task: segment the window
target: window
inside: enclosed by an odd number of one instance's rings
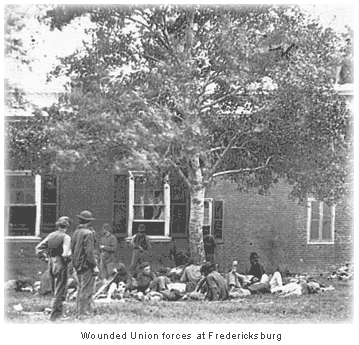
[[[223,201],[219,201],[215,200],[214,202],[212,198],[204,198],[204,210],[203,227],[210,229],[210,234],[213,235],[216,240],[222,240],[223,236]]]
[[[335,206],[328,206],[327,204],[318,201],[313,198],[308,198],[308,243],[334,243],[334,235],[335,213]]]
[[[31,237],[40,236],[41,197],[41,179],[40,175],[31,175],[31,171],[10,171],[6,173],[6,186],[5,211],[5,236],[26,237]]]
[[[128,236],[132,236],[138,232],[138,227],[140,224],[144,224],[146,228],[146,234],[151,237],[169,237],[170,207],[170,188],[167,181],[151,181],[147,176],[140,172],[130,172],[129,185],[129,189]]]
[[[114,201],[113,210],[114,218],[113,216],[114,222],[113,228],[114,230],[114,234],[125,237],[127,234],[127,213],[128,191],[128,175],[114,175]]]

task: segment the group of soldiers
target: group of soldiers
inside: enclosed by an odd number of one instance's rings
[[[66,299],[69,271],[72,271],[77,283],[76,315],[80,318],[93,315],[92,301],[95,290],[96,279],[100,278],[104,284],[116,271],[116,259],[117,239],[108,223],[103,224],[101,238],[90,225],[95,219],[90,211],[86,210],[77,215],[79,223],[71,238],[67,232],[71,224],[70,218],[66,216],[60,217],[56,223],[56,230],[36,246],[36,253],[39,258],[48,262],[49,271],[54,297],[50,318],[51,322],[63,318],[63,303]],[[131,263],[131,275],[136,278],[136,273],[141,264],[147,260],[151,242],[145,232],[145,225],[139,224],[137,233],[132,239],[133,252]],[[204,228],[204,241],[206,260],[213,263],[214,257],[215,242],[213,236],[209,235]]]
[[[67,232],[71,224],[70,218],[66,216],[60,217],[56,223],[56,231],[50,234],[41,242],[36,246],[36,253],[39,258],[48,262],[49,272],[53,286],[54,296],[54,300],[50,317],[51,322],[65,318],[63,315],[63,303],[66,299],[69,270],[70,265],[77,282],[77,288],[76,313],[79,318],[92,315],[92,298],[95,291],[96,276],[105,281],[113,274],[116,269],[116,261],[115,254],[117,246],[117,239],[112,233],[110,225],[106,223],[103,226],[101,238],[98,240],[97,235],[91,226],[94,218],[91,212],[85,210],[78,215],[79,224],[71,238]],[[131,268],[134,269],[140,264],[149,248],[150,244],[148,238],[145,234],[145,227],[140,225],[138,233],[134,236],[133,241],[134,250],[131,264]]]

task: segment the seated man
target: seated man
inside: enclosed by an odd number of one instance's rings
[[[257,253],[256,252],[252,252],[250,255],[250,260],[251,266],[247,273],[248,275],[252,275],[253,276],[252,281],[254,283],[259,282],[261,279],[263,274],[265,274],[265,272],[264,268],[259,262],[259,257]]]
[[[259,262],[259,257],[257,253],[253,251],[250,255],[250,260],[251,266],[249,270],[248,271],[248,275],[251,276],[247,287],[253,295],[254,294],[262,293],[266,293],[270,292],[269,285],[269,278],[265,271],[263,267]]]
[[[241,275],[237,273],[238,262],[234,261],[230,270],[227,275],[227,282],[229,293],[229,297],[233,299],[236,298],[251,294],[249,290],[245,289],[242,288],[241,281],[243,281],[242,277]]]
[[[150,286],[151,282],[155,280],[156,276],[151,270],[150,264],[147,262],[143,262],[140,266],[140,270],[141,270],[137,277],[137,290],[138,292],[142,292],[144,294],[150,291]]]
[[[158,270],[157,275],[157,277],[152,281],[151,282],[149,287],[151,291],[162,292],[160,291],[168,290],[168,284],[172,283],[171,282],[170,278],[167,277],[167,269],[163,267],[162,267]]]
[[[207,300],[212,301],[226,300],[229,296],[226,282],[224,278],[222,277],[220,273],[215,270],[215,264],[207,262],[201,268],[201,272],[206,278],[206,283],[208,291],[206,297]]]
[[[201,271],[200,273],[201,266],[197,265],[196,266],[191,258],[189,261],[189,265],[185,268],[180,279],[180,282],[185,283],[186,283],[186,292],[190,292],[194,291],[198,283],[201,278]]]

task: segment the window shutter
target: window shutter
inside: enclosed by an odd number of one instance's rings
[[[318,240],[319,238],[319,233],[320,213],[320,206],[319,202],[313,200],[312,202],[311,200],[311,214],[310,233],[310,240]]]
[[[214,221],[213,232],[215,239],[222,240],[223,236],[223,201],[215,201],[214,204]]]
[[[43,234],[47,234],[55,230],[55,224],[57,220],[58,198],[58,184],[57,177],[53,176],[44,176],[42,183],[42,224],[41,231]]]
[[[127,234],[127,217],[128,183],[128,179],[127,175],[114,175],[114,195],[113,216],[114,222],[113,226],[114,234],[125,235]]]
[[[171,209],[170,220],[171,224],[170,227],[172,235],[176,234],[185,235],[188,229],[189,215],[188,194],[188,190],[185,185],[183,179],[175,175],[171,177],[170,185],[171,183]]]

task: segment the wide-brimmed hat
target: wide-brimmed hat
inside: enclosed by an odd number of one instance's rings
[[[85,210],[80,213],[80,215],[77,215],[77,217],[84,220],[91,221],[95,220],[95,218],[93,218],[92,213],[89,211]]]
[[[71,221],[69,217],[65,216],[61,216],[63,217],[60,217],[56,223],[57,226],[62,226],[60,225],[68,227],[71,225]]]

